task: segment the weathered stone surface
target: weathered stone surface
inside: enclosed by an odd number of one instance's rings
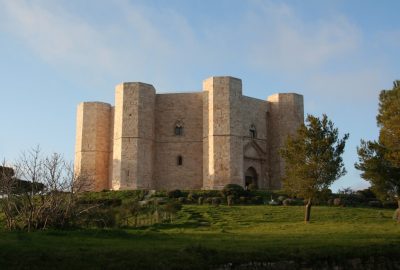
[[[78,105],[77,114],[76,142],[75,151],[75,172],[86,176],[94,181],[91,185],[86,186],[86,188],[98,191],[109,188],[109,163],[110,145],[111,111],[111,107],[109,104],[98,102],[85,102]]]
[[[292,134],[304,120],[303,111],[303,96],[296,94],[276,94],[269,97],[267,101],[253,98],[242,95],[242,83],[240,79],[226,76],[206,79],[203,83],[203,91],[192,93],[156,94],[153,85],[141,83],[122,83],[115,88],[115,107],[100,102],[82,103],[78,108],[75,165],[76,171],[90,174],[94,180],[95,190],[108,189],[220,189],[227,184],[233,183],[245,186],[245,177],[253,178],[259,188],[279,188],[281,184],[280,180],[284,173],[282,160],[279,155],[279,149],[288,135]],[[179,131],[174,129],[179,126]]]

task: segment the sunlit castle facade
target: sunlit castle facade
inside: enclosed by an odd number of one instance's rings
[[[295,131],[304,120],[303,96],[295,93],[280,93],[269,96],[266,101],[242,95],[242,80],[231,77],[212,77],[203,81],[203,91],[188,93],[168,93],[158,94],[152,85],[138,82],[122,83],[115,87],[115,106],[100,102],[84,102],[78,105],[77,120],[75,162],[75,171],[89,177],[92,184],[90,189],[98,191],[106,189],[115,190],[150,189],[164,190],[181,189],[222,189],[226,184],[233,183],[246,187],[253,185],[263,189],[276,189],[281,187],[281,179],[284,173],[284,164],[279,154],[279,150],[287,136]]]

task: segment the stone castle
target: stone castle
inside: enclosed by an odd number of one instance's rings
[[[91,189],[99,191],[106,189],[118,190],[139,189],[156,189],[161,190],[184,189],[222,189],[226,184],[233,183],[246,187],[253,185],[263,189],[280,189],[284,166],[279,154],[279,150],[288,135],[292,134],[304,120],[303,96],[295,93],[281,93],[270,96],[266,101],[242,95],[242,80],[231,77],[212,77],[203,81],[203,91],[190,93],[169,93],[157,94],[152,85],[138,82],[118,84],[115,90],[115,106],[100,102],[83,102],[78,105],[77,114],[77,128],[75,158],[75,172],[89,176],[92,182]]]

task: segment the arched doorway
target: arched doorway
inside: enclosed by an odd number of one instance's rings
[[[257,188],[258,187],[257,178],[257,174],[256,170],[252,167],[250,167],[246,170],[245,175],[245,189],[248,190],[250,186],[250,184],[253,188]]]

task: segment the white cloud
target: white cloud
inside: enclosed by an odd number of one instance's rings
[[[311,24],[303,20],[287,5],[282,3],[278,4],[271,4],[271,2],[263,2],[256,7],[247,15],[248,19],[245,28],[251,29],[253,40],[250,45],[249,50],[249,61],[260,68],[281,72],[303,72],[313,69],[318,69],[329,61],[355,51],[358,48],[360,40],[360,33],[356,26],[350,22],[343,16],[339,15],[319,21],[313,21]]]
[[[325,86],[327,80],[331,86],[327,91],[334,93],[342,88],[341,81],[354,85],[360,81],[362,76],[366,75],[369,81],[376,77],[370,71],[352,76],[353,71],[341,75],[339,80],[319,71],[338,59],[342,59],[357,51],[360,44],[361,35],[356,26],[340,14],[310,23],[301,18],[292,7],[286,4],[269,1],[250,1],[248,8],[238,12],[236,21],[220,21],[212,26],[206,22],[195,28],[187,15],[178,13],[172,9],[158,9],[123,0],[99,5],[108,5],[117,16],[105,24],[95,23],[65,7],[62,2],[46,1],[12,1],[0,0],[0,21],[4,29],[21,39],[47,62],[59,69],[77,73],[71,76],[95,77],[112,76],[113,80],[141,80],[149,82],[157,82],[161,89],[171,90],[177,83],[184,84],[199,73],[213,75],[217,72],[228,74],[239,66],[243,70],[254,70],[265,73],[273,73],[297,79],[304,74],[320,74],[320,77],[311,76],[314,89]]]
[[[195,48],[197,43],[193,41],[193,35],[184,18],[172,11],[167,11],[164,15],[164,24],[167,19],[170,26],[169,33],[163,29],[163,25],[157,25],[152,21],[152,10],[147,10],[143,7],[124,1],[114,3],[115,13],[122,17],[118,20],[113,21],[105,28],[100,24],[96,24],[67,10],[66,8],[51,1],[0,1],[0,15],[1,29],[18,37],[31,49],[47,62],[59,69],[75,72],[80,76],[84,73],[94,77],[106,75],[123,80],[143,80],[150,79],[155,81],[172,72],[171,66],[180,66],[187,62],[191,59],[178,57],[188,48]],[[174,36],[167,36],[173,32]]]
[[[103,69],[113,65],[113,50],[107,46],[103,36],[89,24],[77,17],[65,12],[54,4],[49,4],[41,1],[39,5],[29,1],[2,1],[1,6],[4,28],[20,38],[44,59],[50,63],[57,65],[70,64],[85,68],[91,68],[92,64]]]

